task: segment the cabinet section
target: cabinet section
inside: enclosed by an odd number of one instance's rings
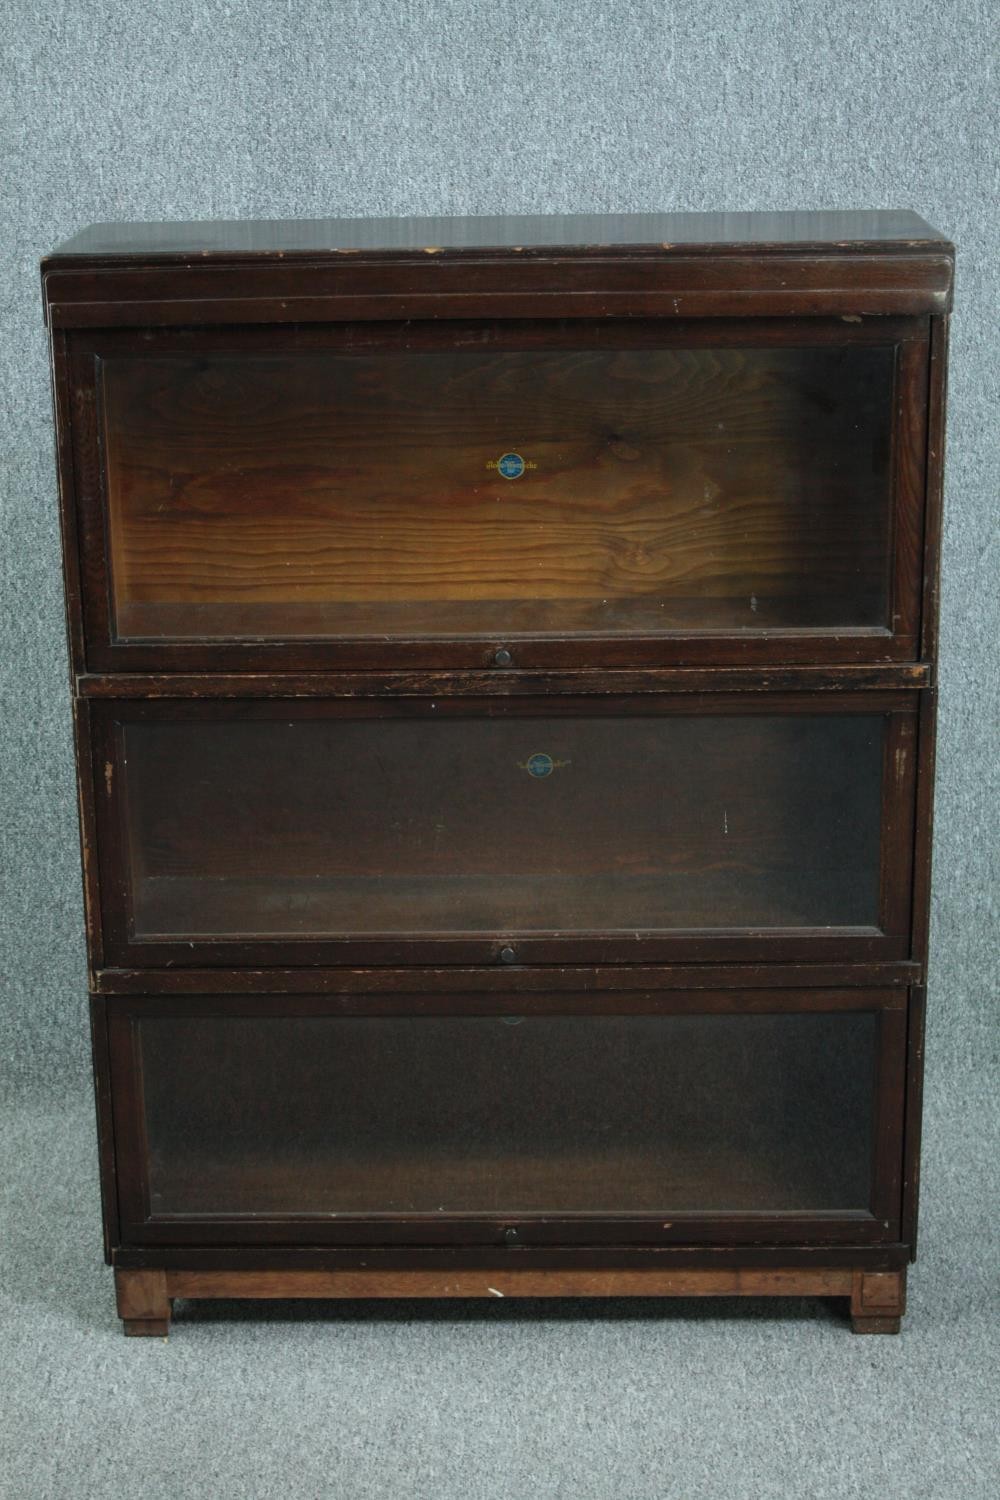
[[[599,994],[352,997],[198,997],[107,1001],[125,1241],[253,1240],[549,1243],[562,1238],[662,1241],[747,1237],[762,1225],[806,1238],[888,1239],[898,1213],[900,1142],[892,1108],[901,1079],[906,996],[896,992],[679,992],[608,997]]]
[[[911,694],[742,694],[621,699],[106,702],[92,706],[106,953],[110,962],[152,964],[479,961],[634,961],[651,958],[902,957],[907,951],[914,778],[914,709]]]
[[[77,406],[78,465],[85,484],[85,545],[92,562],[88,633],[91,664],[172,665],[484,665],[501,648],[523,667],[706,660],[849,659],[912,655],[916,610],[922,400],[926,393],[926,323],[898,318],[859,327],[817,319],[792,323],[543,322],[349,325],[318,328],[122,332],[74,335]]]

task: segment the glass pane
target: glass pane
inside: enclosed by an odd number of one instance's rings
[[[878,926],[883,719],[880,715],[799,715],[778,716],[330,719],[136,722],[123,728],[132,917],[138,938],[607,931]]]
[[[510,1213],[866,1210],[870,1200],[876,1018],[865,1014],[357,1018],[237,1017],[146,1019],[138,1022],[152,1214]]]
[[[119,638],[255,638],[570,633],[607,634],[886,625],[893,353],[892,347],[606,348],[584,325],[578,349],[502,351],[485,348],[491,330],[464,334],[464,349],[419,351],[398,346],[375,353],[308,352],[117,356],[102,361],[115,614]]]

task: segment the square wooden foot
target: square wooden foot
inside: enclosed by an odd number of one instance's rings
[[[901,1330],[901,1317],[858,1317],[852,1315],[852,1331],[856,1334],[898,1334]]]
[[[124,1319],[123,1324],[123,1331],[126,1336],[137,1337],[147,1336],[152,1337],[167,1337],[169,1332],[169,1319]]]
[[[851,1319],[853,1332],[860,1334],[899,1334],[905,1307],[906,1271],[899,1270],[887,1272],[855,1271],[851,1301]]]
[[[116,1269],[115,1276],[118,1315],[123,1321],[123,1331],[128,1336],[164,1337],[168,1335],[172,1304],[167,1292],[166,1272],[162,1270],[130,1270]]]

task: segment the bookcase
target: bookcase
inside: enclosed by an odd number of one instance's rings
[[[51,355],[80,804],[104,1237],[127,1334],[164,1334],[175,1298],[813,1295],[847,1298],[856,1332],[897,1332],[916,1232],[934,740],[937,585],[951,246],[914,214],[888,212],[118,225],[86,229],[42,262]]]

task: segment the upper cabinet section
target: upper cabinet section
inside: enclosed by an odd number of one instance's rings
[[[914,660],[920,620],[930,318],[951,284],[948,246],[915,232],[880,238],[873,223],[865,237],[839,245],[795,242],[686,244],[595,243],[515,245],[212,249],[84,239],[47,261],[70,572],[78,566],[83,620],[77,655],[90,670],[217,670],[643,666]]]

